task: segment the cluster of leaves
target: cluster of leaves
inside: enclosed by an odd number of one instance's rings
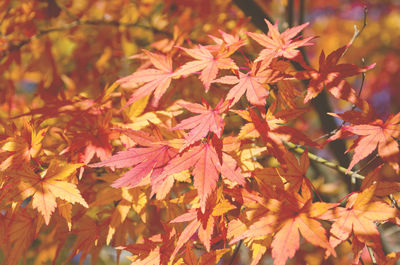
[[[104,244],[114,246],[119,256],[122,250],[130,252],[132,264],[212,264],[233,259],[239,246],[245,244],[251,252],[252,264],[257,264],[269,252],[277,265],[282,265],[292,258],[301,258],[307,251],[314,251],[318,263],[342,264],[347,261],[358,265],[364,250],[369,249],[371,259],[378,264],[394,264],[400,257],[399,252],[385,255],[377,226],[390,222],[395,226],[399,225],[398,213],[399,181],[384,179],[383,170],[399,176],[400,113],[393,114],[384,121],[377,117],[367,101],[361,98],[348,81],[349,77],[360,75],[375,67],[374,63],[363,67],[339,61],[352,45],[341,46],[327,55],[321,50],[317,69],[306,63],[300,50],[315,43],[314,37],[300,37],[307,23],[280,31],[277,25],[265,19],[267,34],[237,30],[231,34],[222,31],[197,44],[184,44],[184,34],[176,27],[173,35],[154,44],[152,50],[147,49],[133,56],[140,64],[134,72],[110,85],[95,99],[82,96],[67,98],[71,91],[41,94],[41,103],[27,112],[9,116],[7,122],[1,122],[0,156],[0,249],[5,255],[5,264],[16,265],[36,241],[40,242],[37,253],[51,253],[37,258],[36,262],[46,262],[49,256],[55,263],[71,236],[75,235],[66,263],[79,254],[81,264],[90,253],[94,265]],[[319,151],[329,142],[350,137],[355,139],[349,150],[354,155],[347,169],[340,167],[347,178],[358,176],[363,179],[358,189],[347,193],[342,200],[321,196],[308,174],[311,158],[317,162],[321,160],[307,150]],[[310,113],[309,102],[324,91],[354,107],[349,112],[328,114],[344,121],[328,139],[316,141],[307,136],[307,121],[305,116]],[[370,170],[365,178],[351,170],[374,153],[380,158],[380,165]],[[350,260],[343,256],[341,247],[350,243],[352,255]],[[6,67],[19,60],[13,51],[2,65]],[[32,7],[28,5],[11,11],[23,12]],[[51,87],[58,85],[55,77],[50,79]],[[5,109],[10,113],[14,106],[7,105]],[[299,71],[293,64],[302,66]]]

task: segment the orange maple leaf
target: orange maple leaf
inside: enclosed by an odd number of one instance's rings
[[[243,126],[240,133],[241,137],[257,137],[261,136],[261,138],[268,150],[280,163],[283,168],[286,169],[285,153],[287,152],[283,144],[283,140],[290,141],[301,144],[305,143],[312,146],[319,146],[312,141],[300,131],[290,127],[280,125],[286,121],[286,119],[295,117],[301,114],[301,111],[297,110],[286,110],[279,113],[273,114],[276,104],[275,104],[270,107],[265,118],[260,118],[254,110],[250,108],[249,112],[241,111],[233,111],[247,120],[252,122]]]
[[[273,26],[266,18],[265,21],[268,27],[268,35],[257,33],[248,32],[247,34],[253,39],[261,45],[265,47],[260,53],[255,62],[262,61],[266,66],[275,58],[279,57],[283,57],[288,59],[292,59],[299,55],[300,51],[296,48],[313,45],[310,41],[315,37],[310,37],[303,39],[293,39],[310,23],[307,23],[294,27],[287,29],[283,33],[279,33],[278,27],[277,23]]]
[[[297,144],[307,145],[315,147],[318,147],[318,144],[309,139],[305,134],[298,130],[289,126],[285,126],[282,124],[287,124],[290,120],[298,117],[307,111],[307,109],[298,109],[282,110],[276,113],[277,104],[274,102],[268,109],[267,114],[263,115],[259,122],[265,121],[269,129],[269,136],[286,141],[290,141]],[[246,120],[250,122],[244,125],[241,129],[239,134],[239,138],[256,138],[260,136],[260,132],[261,128],[257,128],[250,115],[248,111],[236,110],[229,110],[234,112]]]
[[[366,120],[363,114],[357,111],[352,111],[353,114],[339,115],[333,115],[353,124],[347,126],[343,126],[342,131],[349,132],[354,135],[358,135],[359,137],[350,149],[354,149],[354,156],[348,168],[349,171],[356,164],[373,152],[377,147],[378,153],[384,161],[388,163],[399,173],[399,162],[400,152],[399,145],[396,139],[400,139],[400,113],[389,116],[385,123],[379,119],[372,121],[368,124],[363,124]],[[344,134],[340,138],[346,137],[348,135]]]
[[[176,126],[172,130],[181,129],[192,129],[189,133],[185,138],[185,144],[181,148],[181,150],[192,144],[206,136],[209,132],[213,132],[220,138],[222,133],[223,125],[223,120],[221,114],[225,112],[229,107],[229,101],[225,101],[225,102],[221,99],[220,101],[214,109],[211,109],[207,102],[203,100],[203,105],[198,104],[194,103],[179,103],[177,104],[192,112],[200,114],[196,116],[188,118],[182,121]]]
[[[191,222],[182,232],[177,241],[176,246],[172,255],[172,260],[178,252],[182,247],[197,231],[197,235],[200,240],[205,247],[208,253],[211,251],[211,245],[219,237],[212,237],[214,232],[214,227],[225,213],[231,210],[237,208],[226,200],[222,199],[217,203],[217,197],[214,193],[211,199],[207,201],[207,209],[204,213],[198,208],[194,208],[190,209],[185,213],[177,217],[170,221],[170,223]]]
[[[199,238],[206,248],[207,252],[209,252],[211,247],[211,237],[214,230],[214,222],[215,217],[212,216],[210,211],[206,211],[204,214],[198,211],[198,209],[190,209],[188,212],[170,221],[170,223],[174,223],[185,222],[191,221],[191,223],[185,227],[178,239],[171,259],[173,259],[185,243],[198,231],[198,236]]]
[[[94,115],[83,112],[80,112],[71,122],[71,127],[66,132],[66,138],[68,141],[69,146],[60,152],[60,156],[66,153],[71,153],[72,156],[76,154],[78,155],[78,162],[88,164],[96,155],[102,161],[108,159],[112,154],[112,146],[110,142],[112,139],[116,138],[118,134],[114,131],[110,129],[110,123],[112,116],[112,112],[107,112],[104,116],[98,115]],[[83,175],[84,167],[81,167],[79,174],[79,180]]]
[[[285,265],[287,258],[292,258],[299,247],[299,232],[306,240],[314,245],[319,246],[326,249],[328,254],[329,253],[336,256],[336,252],[326,237],[326,231],[317,219],[320,219],[320,215],[328,210],[328,209],[336,206],[336,204],[321,203],[323,202],[312,203],[311,192],[309,196],[302,197],[296,193],[287,196],[289,203],[287,204],[283,204],[277,221],[280,225],[280,227],[275,235],[271,245],[272,247],[272,255],[275,259],[273,264],[278,265]]]
[[[148,95],[154,91],[152,103],[153,106],[157,106],[160,99],[165,92],[168,88],[172,80],[175,75],[172,66],[172,61],[171,57],[160,54],[153,53],[145,50],[143,50],[144,54],[148,57],[150,61],[155,68],[150,68],[137,71],[130,75],[120,79],[118,82],[124,87],[135,87],[140,86],[131,96],[127,102],[122,109],[125,108],[136,101]]]
[[[330,242],[334,248],[353,234],[357,240],[373,248],[380,257],[384,257],[380,240],[379,232],[377,229],[375,222],[380,221],[380,222],[389,220],[388,219],[396,216],[396,209],[391,207],[385,203],[378,201],[372,201],[376,185],[374,185],[365,189],[364,191],[352,194],[348,199],[348,201],[345,207],[337,207],[323,214],[320,218],[322,219],[334,221],[331,227],[330,234]]]
[[[221,50],[221,49],[225,50],[228,54],[233,54],[236,50],[245,45],[245,40],[241,39],[239,35],[232,35],[225,32],[221,30],[218,30],[222,37],[222,39],[219,38],[211,35],[208,36],[215,41],[216,45],[211,45],[209,46],[210,50],[217,51]]]
[[[145,147],[134,147],[125,151],[121,151],[104,161],[89,165],[91,167],[103,167],[103,166],[119,168],[125,168],[133,166],[133,168],[128,171],[120,178],[115,181],[111,186],[116,188],[123,187],[134,187],[140,183],[143,178],[150,174],[150,179],[153,185],[158,180],[164,168],[171,159],[176,156],[177,151],[167,143],[162,143],[161,135],[157,133],[153,136],[140,131],[128,130],[124,130],[123,132],[133,139],[138,141]]]
[[[307,149],[301,156],[299,162],[297,159],[292,153],[288,152],[285,153],[285,157],[287,164],[287,169],[283,170],[282,168],[276,167],[272,167],[260,169],[256,169],[254,173],[261,181],[266,182],[271,181],[271,179],[276,179],[282,177],[288,181],[291,184],[290,189],[294,191],[294,192],[298,192],[302,185],[305,184],[311,189],[312,187],[310,180],[305,176],[309,166],[309,161]]]
[[[288,258],[293,257],[300,245],[300,234],[309,242],[314,245],[327,249],[328,253],[336,255],[335,251],[330,244],[326,235],[326,231],[318,220],[320,215],[337,205],[335,204],[321,203],[323,202],[312,203],[312,194],[309,192],[303,192],[303,197],[296,193],[292,193],[282,190],[276,195],[279,197],[266,200],[260,205],[256,203],[257,209],[252,218],[256,220],[245,231],[237,221],[233,223],[232,229],[238,230],[234,231],[235,237],[230,243],[230,245],[244,238],[254,239],[262,237],[274,236],[271,244],[272,250],[272,255],[275,265],[284,265]],[[265,198],[260,198],[258,200],[262,200]]]
[[[21,164],[36,158],[42,149],[42,142],[47,132],[48,128],[45,128],[38,131],[34,128],[33,124],[25,121],[24,126],[20,132],[14,131],[14,135],[0,141],[0,170],[3,171],[9,168],[19,168]]]
[[[126,246],[122,246],[115,248],[118,250],[124,250],[128,251],[135,256],[129,258],[134,264],[139,265],[152,265],[167,264],[171,259],[171,254],[173,250],[173,241],[176,236],[175,230],[170,228],[169,226],[163,224],[163,233],[154,235],[148,238],[143,239],[144,243],[140,243],[132,244]]]
[[[238,68],[234,61],[229,57],[231,53],[224,52],[218,53],[214,56],[207,46],[198,45],[198,48],[191,49],[180,47],[183,50],[189,55],[197,60],[188,62],[182,66],[174,73],[178,76],[183,75],[187,75],[192,74],[196,72],[201,71],[200,78],[205,88],[206,92],[208,92],[211,83],[216,77],[220,69],[238,69]]]
[[[32,213],[32,209],[22,208],[17,211],[13,213],[12,217],[2,231],[1,226],[0,227],[0,231],[2,235],[2,240],[6,238],[8,239],[8,244],[6,244],[2,250],[5,255],[5,259],[4,259],[2,264],[15,265],[19,264],[19,260],[24,256],[24,254],[28,249],[36,237],[38,232],[36,228],[41,226],[43,222],[42,219],[37,218],[37,215]],[[5,224],[6,219],[10,218],[10,216],[6,216],[0,215],[0,225],[3,218]]]
[[[239,101],[240,97],[246,92],[246,96],[249,102],[254,105],[265,105],[265,100],[269,94],[267,87],[267,83],[274,83],[280,80],[284,79],[285,75],[281,72],[270,68],[266,69],[265,68],[261,69],[259,64],[253,64],[250,71],[245,74],[239,71],[238,76],[224,76],[213,81],[214,82],[226,84],[237,84],[231,88],[226,96],[226,100],[232,100],[232,105]]]
[[[221,164],[217,154],[213,146],[207,143],[201,143],[201,144],[194,146],[189,150],[172,159],[164,169],[164,170],[160,176],[160,179],[166,178],[169,175],[194,167],[192,173],[194,177],[194,185],[198,192],[200,199],[200,203],[202,212],[205,213],[206,202],[207,198],[215,188],[219,177],[219,172],[221,172]]]

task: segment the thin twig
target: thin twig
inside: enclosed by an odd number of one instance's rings
[[[365,177],[361,175],[356,172],[349,170],[333,162],[327,160],[323,158],[309,152],[308,151],[308,155],[309,159],[333,169],[334,169],[343,174],[350,177],[360,179],[364,179]],[[296,153],[302,155],[305,151],[305,150],[299,146],[294,144],[290,142],[284,142],[284,143],[288,148],[290,150]]]
[[[359,173],[363,171],[373,162],[379,157],[379,154],[377,154],[365,164],[359,169],[354,172]]]
[[[388,197],[390,200],[392,204],[396,209],[400,210],[400,207],[395,199],[391,193],[389,196],[388,194]]]
[[[75,21],[79,21],[80,19],[79,17],[72,13],[71,12],[71,11],[62,4],[58,1],[60,0],[54,0],[55,4],[71,18]]]
[[[367,249],[371,258],[371,259],[373,265],[377,265],[377,262],[371,247],[369,246],[367,246]]]
[[[289,27],[293,27],[294,21],[294,0],[289,0],[287,6],[287,14],[288,18],[287,19],[288,25]]]
[[[366,27],[367,25],[367,17],[368,11],[367,7],[364,7],[364,13],[363,24],[360,30],[358,30],[357,25],[354,25],[354,33],[352,38],[348,44],[347,48],[345,50],[341,56],[342,57],[343,57],[355,40],[359,37]]]
[[[243,240],[240,240],[237,244],[235,248],[234,253],[233,253],[231,258],[228,264],[228,265],[232,265],[234,262],[238,253],[243,242]]]
[[[299,20],[298,24],[300,25],[304,23],[305,17],[305,0],[300,0],[299,13]]]

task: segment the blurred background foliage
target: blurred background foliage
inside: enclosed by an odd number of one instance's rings
[[[244,10],[238,7],[234,1],[224,0],[14,0],[1,0],[0,5],[0,123],[6,126],[12,117],[40,108],[63,102],[89,102],[100,96],[106,87],[121,77],[130,74],[139,64],[128,58],[144,49],[166,52],[186,43],[209,43],[208,34],[218,36],[218,30],[232,33],[258,30],[245,15]],[[293,0],[256,0],[256,5],[278,23],[281,29],[309,21],[310,25],[304,32],[304,36],[318,36],[314,46],[308,47],[306,51],[312,66],[317,67],[319,54],[323,49],[326,54],[348,43],[354,33],[354,25],[361,29],[364,18],[364,8],[368,9],[367,26],[344,57],[343,61],[359,65],[377,63],[376,67],[367,73],[361,97],[369,101],[382,119],[400,110],[400,3],[396,0],[315,0],[311,1]],[[27,264],[51,264],[50,260],[61,247],[59,263],[71,254],[68,249],[73,243],[73,237],[67,240],[64,248],[55,244],[53,230],[41,234],[27,252]],[[180,91],[185,99],[198,98],[197,93],[203,93],[202,85],[189,83]],[[98,264],[115,264],[116,254],[112,247],[106,247],[101,250]],[[334,182],[317,186],[318,178],[315,183],[322,195],[339,192],[342,184]],[[303,127],[316,137],[321,135],[318,123],[309,124],[299,121],[297,127]],[[333,107],[335,111],[348,110],[349,106],[335,100]],[[317,254],[303,252],[310,264],[319,264],[314,260]],[[361,78],[353,78],[353,84],[357,91],[361,87]],[[246,250],[242,247],[241,262],[246,265]],[[221,97],[214,93],[209,99],[215,104]],[[315,113],[310,113],[306,119],[317,120]],[[128,260],[121,256],[121,264],[128,264]],[[254,56],[259,47],[253,44]],[[2,131],[0,141],[6,137],[6,133]],[[129,91],[121,91],[117,93],[129,95]],[[78,256],[71,261],[77,262]]]

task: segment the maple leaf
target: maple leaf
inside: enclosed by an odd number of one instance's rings
[[[172,61],[171,57],[160,54],[153,53],[146,50],[143,50],[144,53],[148,58],[152,64],[155,68],[144,69],[137,71],[130,75],[125,77],[118,80],[122,87],[135,87],[140,86],[131,96],[128,101],[122,109],[126,108],[128,106],[138,100],[150,94],[154,91],[152,105],[157,106],[160,99],[165,92],[168,88],[172,80],[175,75],[172,66]]]
[[[90,216],[85,215],[76,222],[76,228],[72,230],[72,233],[76,235],[75,241],[71,249],[71,253],[66,260],[66,264],[71,262],[71,261],[79,252],[79,264],[83,264],[84,261],[88,254],[91,254],[91,263],[96,264],[102,248],[105,242],[106,226],[105,222],[100,222],[89,217]]]
[[[101,167],[105,166],[119,168],[125,168],[133,166],[133,168],[129,170],[120,178],[115,181],[111,186],[116,188],[123,187],[134,187],[140,183],[146,176],[150,175],[150,180],[154,183],[160,176],[164,168],[171,159],[176,156],[177,151],[167,143],[162,143],[162,139],[160,134],[156,133],[156,136],[152,136],[142,132],[137,132],[133,130],[125,130],[124,132],[135,140],[139,138],[140,142],[144,147],[134,147],[125,151],[121,151],[104,161],[89,165],[91,167]]]
[[[271,91],[271,95],[275,96],[277,101],[279,105],[282,109],[296,109],[297,107],[296,99],[302,94],[299,90],[293,83],[288,80],[283,80],[277,83],[277,89],[272,89]]]
[[[320,216],[321,219],[334,221],[331,227],[330,234],[330,242],[334,248],[353,234],[356,239],[365,244],[372,247],[380,257],[384,256],[382,249],[380,237],[375,222],[379,221],[381,222],[396,216],[396,210],[385,203],[372,200],[376,186],[377,185],[373,185],[361,192],[353,193],[348,199],[348,201],[345,207],[337,207]]]
[[[280,224],[271,244],[272,248],[272,255],[275,259],[273,264],[277,265],[281,265],[285,264],[287,259],[293,257],[299,246],[299,232],[308,242],[326,249],[328,253],[336,256],[336,253],[334,249],[328,241],[325,230],[319,221],[321,215],[328,211],[329,209],[337,206],[337,204],[317,202],[318,203],[312,203],[312,194],[308,192],[303,192],[303,196],[301,196],[297,193],[286,193],[285,197],[288,203],[284,203],[278,208],[279,212],[277,223]]]
[[[224,76],[213,81],[214,82],[226,84],[237,84],[231,88],[226,96],[226,100],[232,100],[232,105],[239,101],[240,97],[246,92],[246,97],[251,104],[256,105],[265,105],[265,100],[269,94],[269,93],[266,87],[268,83],[274,83],[282,79],[286,76],[282,72],[270,68],[266,69],[260,69],[259,64],[252,64],[251,70],[245,74],[239,71],[238,72],[238,76]]]
[[[181,150],[201,139],[206,136],[209,132],[213,132],[220,138],[222,133],[223,125],[223,120],[221,114],[225,112],[229,107],[229,101],[225,101],[225,102],[221,99],[220,101],[214,109],[211,109],[207,102],[203,101],[203,105],[198,104],[194,103],[179,103],[177,104],[192,112],[201,114],[196,116],[188,118],[182,121],[176,126],[172,128],[173,130],[182,129],[192,129],[189,133],[185,138],[185,144],[181,148]]]
[[[242,171],[238,165],[237,161],[231,156],[223,151],[222,156],[222,162],[221,173],[222,177],[234,182],[238,183],[240,185],[244,185],[245,183],[245,177],[242,172]]]
[[[265,21],[268,27],[268,35],[257,33],[248,32],[247,34],[253,39],[261,45],[265,47],[260,53],[255,62],[262,61],[267,65],[275,58],[279,57],[283,57],[288,59],[292,59],[299,55],[300,51],[296,48],[313,45],[310,41],[315,37],[310,37],[303,39],[299,40],[297,39],[292,39],[297,36],[309,23],[307,23],[294,27],[287,29],[283,33],[279,33],[278,27],[277,23],[273,26],[266,18]]]
[[[37,227],[41,225],[43,221],[40,221],[36,214],[32,214],[32,212],[27,209],[21,209],[15,212],[12,218],[8,223],[3,232],[0,228],[2,238],[7,238],[9,243],[10,244],[5,245],[4,249],[2,248],[3,253],[6,254],[5,259],[3,260],[3,264],[14,265],[20,264],[18,262],[24,254],[28,249],[34,240],[37,236]],[[9,218],[2,215],[0,217],[0,225],[2,218]]]
[[[22,191],[22,196],[25,198],[32,196],[32,207],[40,212],[43,216],[46,224],[49,224],[51,216],[57,206],[56,198],[59,198],[71,203],[79,203],[88,209],[88,206],[75,184],[68,182],[67,178],[76,171],[76,169],[82,166],[82,164],[68,164],[62,161],[52,160],[47,170],[40,175],[36,173],[30,168],[26,166],[21,169],[16,175],[20,175],[22,180],[20,188]]]
[[[268,132],[269,138],[280,146],[282,145],[282,141],[288,141],[303,145],[304,144],[315,147],[319,147],[319,145],[311,140],[302,132],[294,128],[283,125],[288,123],[290,119],[293,119],[298,117],[307,111],[307,109],[298,109],[282,110],[278,112],[275,112],[277,105],[275,101],[269,108],[266,114],[261,117],[257,123],[265,123],[262,128],[252,120],[258,118],[255,116],[250,116],[250,111],[230,110],[250,122],[241,127],[239,135],[239,139],[258,138],[261,134],[261,130],[263,130],[264,134]],[[269,139],[263,139],[264,142]]]
[[[254,125],[255,129],[257,130],[268,150],[280,163],[283,168],[286,168],[286,162],[284,158],[284,155],[286,151],[286,149],[280,139],[274,135],[273,136],[270,132],[270,128],[268,124],[265,120],[260,118],[256,112],[251,108],[250,107],[249,112],[249,113],[251,120]]]
[[[190,224],[186,226],[179,237],[171,259],[175,256],[182,247],[197,231],[197,235],[199,239],[205,247],[207,252],[210,252],[212,243],[221,240],[217,237],[212,237],[214,230],[214,226],[219,223],[218,220],[224,220],[220,218],[227,212],[231,210],[237,208],[226,200],[221,198],[216,194],[221,194],[222,189],[220,189],[216,192],[215,192],[207,202],[207,209],[204,213],[198,208],[194,208],[190,209],[185,213],[177,217],[170,221],[170,223],[191,222]],[[226,223],[222,222],[222,227],[224,227]],[[222,236],[219,238],[223,238],[223,234]]]
[[[134,263],[131,264],[144,265],[153,265],[166,264],[171,260],[171,254],[173,250],[173,240],[176,235],[175,230],[164,224],[163,224],[163,233],[154,235],[148,238],[144,238],[144,243],[140,243],[132,244],[126,246],[122,246],[115,248],[118,250],[125,250],[130,252],[135,256],[131,257],[127,257]]]
[[[374,196],[381,197],[390,196],[390,194],[396,194],[400,189],[400,183],[396,180],[398,179],[390,179],[385,178],[385,177],[382,170],[384,168],[382,164],[367,174],[363,180],[361,185],[360,190],[363,190],[375,184],[376,186],[375,190],[374,191]]]
[[[354,149],[354,153],[353,158],[348,168],[349,171],[356,164],[373,152],[377,147],[378,153],[384,161],[388,163],[398,172],[399,170],[399,157],[400,151],[398,142],[395,140],[400,138],[400,112],[395,115],[390,115],[385,123],[379,119],[372,121],[368,124],[362,124],[362,122],[366,122],[361,112],[356,111],[352,114],[340,115],[336,116],[339,117],[350,123],[356,123],[347,126],[343,126],[343,130],[359,137],[350,149]],[[347,136],[345,133],[341,138]]]
[[[276,179],[282,177],[288,181],[291,185],[290,187],[294,192],[298,192],[304,181],[311,189],[312,185],[310,181],[306,176],[306,173],[308,169],[309,165],[308,151],[305,151],[301,156],[299,162],[297,159],[292,153],[286,151],[285,157],[287,164],[286,170],[277,167],[273,167],[258,169],[254,172],[255,176],[262,181],[267,183],[271,182],[271,179]]]
[[[247,229],[243,227],[244,224],[237,220],[231,224],[230,231],[234,234],[234,239],[229,243],[232,244],[243,239],[249,239],[253,240],[260,239],[266,239],[273,235],[271,246],[275,265],[284,265],[288,258],[293,257],[300,245],[300,234],[309,242],[314,245],[327,249],[328,253],[336,255],[335,251],[330,244],[326,235],[326,231],[318,220],[320,216],[337,205],[335,204],[321,203],[322,202],[312,203],[312,193],[303,191],[302,196],[297,193],[292,193],[282,190],[275,194],[278,197],[267,199],[258,195],[254,195],[255,206],[255,210],[253,214],[249,215],[253,221]],[[249,208],[251,205],[246,204]]]
[[[69,146],[60,152],[60,155],[71,153],[71,155],[78,154],[78,162],[88,164],[96,155],[102,161],[110,157],[112,153],[112,146],[110,141],[118,136],[117,132],[110,129],[110,123],[112,116],[112,112],[107,112],[104,116],[98,115],[93,115],[85,113],[79,113],[71,122],[71,126],[73,129],[67,131],[66,136]],[[79,174],[79,179],[81,179],[84,171],[84,167],[81,167]]]
[[[98,201],[105,202],[104,196],[108,196],[108,199],[111,199],[113,202],[118,201],[118,204],[115,209],[110,218],[109,228],[107,236],[106,243],[109,244],[116,231],[117,231],[127,218],[129,211],[133,208],[136,213],[140,216],[143,222],[146,222],[146,216],[143,211],[145,206],[147,202],[147,195],[139,188],[130,188],[132,189],[125,188],[119,189],[120,194],[116,195],[109,192],[116,189],[109,188],[105,190],[107,194],[98,194]],[[97,204],[93,203],[89,206],[92,207]],[[103,203],[102,205],[107,205]]]
[[[244,40],[240,38],[240,36],[236,34],[235,36],[227,33],[221,30],[218,30],[222,37],[222,39],[219,38],[211,35],[208,36],[211,38],[215,41],[216,44],[214,48],[210,45],[208,46],[210,50],[218,51],[222,49],[226,50],[228,55],[229,54],[233,54],[236,50],[245,45],[245,41]]]
[[[201,143],[201,144],[194,146],[189,150],[172,159],[164,169],[160,177],[162,179],[171,174],[178,173],[189,168],[194,167],[192,173],[194,177],[194,185],[197,190],[199,195],[201,208],[203,213],[205,212],[206,201],[208,197],[215,188],[219,177],[218,172],[221,172],[221,164],[217,154],[213,146],[207,143]]]
[[[356,105],[361,109],[368,110],[368,104],[363,100],[359,98],[354,90],[344,78],[356,75],[367,71],[375,66],[375,63],[365,67],[359,67],[353,64],[338,64],[339,59],[341,58],[344,52],[348,49],[349,45],[346,45],[334,51],[326,57],[324,51],[321,52],[319,59],[319,70],[308,70],[297,72],[296,77],[300,79],[311,79],[307,89],[307,94],[304,100],[305,103],[316,97],[325,87],[334,97],[348,101]]]
[[[219,264],[220,260],[224,254],[230,251],[230,249],[228,248],[212,250],[203,254],[198,258],[197,257],[193,250],[193,246],[188,242],[186,245],[184,260],[186,262],[183,264],[192,265],[200,265]]]
[[[254,110],[250,108],[249,111],[233,111],[245,119],[252,122],[243,126],[239,135],[242,138],[253,138],[261,136],[261,137],[269,152],[280,162],[282,167],[286,170],[286,162],[284,158],[287,151],[283,144],[282,140],[291,141],[298,143],[305,143],[312,146],[319,146],[309,139],[309,138],[299,131],[293,128],[286,126],[282,126],[281,124],[286,122],[288,118],[298,117],[302,112],[298,110],[288,110],[273,114],[276,104],[273,104],[268,111],[265,118],[260,118]]]
[[[198,48],[191,49],[180,47],[183,50],[189,55],[197,60],[188,62],[182,66],[176,71],[175,75],[187,75],[192,74],[201,70],[200,79],[205,87],[205,91],[208,92],[211,83],[216,77],[220,69],[238,69],[234,61],[230,57],[229,59],[230,54],[225,52],[219,53],[215,56],[207,49],[207,46],[198,45]]]
[[[3,171],[9,168],[18,168],[21,164],[31,160],[32,159],[37,157],[40,152],[42,148],[42,142],[47,131],[49,128],[45,128],[38,131],[34,128],[33,124],[24,121],[23,127],[21,131],[14,131],[12,136],[8,137],[0,142],[0,159],[2,160],[0,163],[0,170]]]

